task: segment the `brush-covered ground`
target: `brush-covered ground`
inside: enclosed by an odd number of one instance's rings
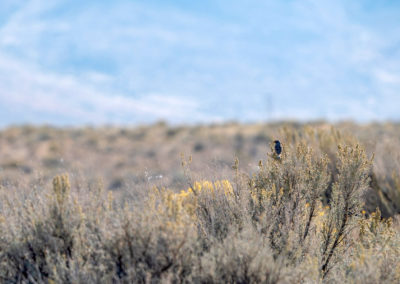
[[[93,128],[10,127],[0,131],[0,283],[400,283],[400,125],[395,123],[360,125],[343,123],[332,126],[321,121],[310,124],[285,123],[244,125],[233,123],[218,125],[183,127],[170,127],[164,123],[134,128],[101,127]],[[284,144],[280,159],[273,154],[271,141],[278,139]]]

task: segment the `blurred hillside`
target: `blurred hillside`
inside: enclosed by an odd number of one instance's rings
[[[68,172],[75,186],[82,187],[88,183],[93,185],[102,183],[106,189],[117,192],[129,192],[130,188],[146,190],[153,185],[162,186],[178,190],[188,187],[188,178],[214,180],[232,177],[232,165],[237,156],[240,162],[240,170],[249,174],[254,173],[258,168],[258,162],[265,159],[270,149],[270,142],[278,138],[284,144],[304,138],[307,143],[319,143],[316,147],[329,155],[330,139],[356,139],[365,147],[369,156],[375,154],[368,208],[373,211],[379,205],[384,215],[390,215],[400,212],[399,176],[400,172],[400,124],[392,123],[360,125],[349,123],[340,123],[333,126],[323,122],[317,122],[305,125],[297,123],[246,124],[229,123],[217,125],[185,126],[173,127],[161,122],[153,125],[128,128],[112,127],[90,128],[63,128],[23,126],[19,127],[8,127],[0,132],[0,185],[9,188],[28,188],[32,185],[45,187],[55,175]],[[190,166],[182,167],[182,157],[186,162],[191,156]]]

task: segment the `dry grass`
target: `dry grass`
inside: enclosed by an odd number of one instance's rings
[[[163,124],[135,129],[104,128],[98,129],[9,128],[0,133],[0,233],[0,279],[4,283],[301,283],[400,283],[400,226],[399,222],[400,194],[399,126],[394,124],[359,126],[351,124],[336,125],[338,130],[321,123],[312,125],[238,125],[234,124],[185,128],[170,128]],[[280,159],[275,157],[268,145],[275,137],[282,141],[284,150]],[[57,175],[67,171],[69,175]]]

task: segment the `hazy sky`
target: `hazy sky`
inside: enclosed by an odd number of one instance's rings
[[[251,121],[292,118],[305,120],[322,118],[335,120],[352,118],[359,121],[400,119],[400,1],[296,0],[248,0],[203,0],[199,1],[177,0],[108,1],[104,0],[0,0],[0,126],[15,123],[47,123],[61,125],[69,124],[144,123],[164,119],[174,123],[186,123],[230,120]]]

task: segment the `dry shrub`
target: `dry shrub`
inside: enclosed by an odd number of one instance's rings
[[[272,154],[260,162],[258,171],[253,174],[241,173],[238,159],[234,166],[233,179],[192,182],[190,187],[179,192],[160,187],[152,189],[142,197],[122,199],[127,196],[136,196],[134,189],[117,197],[100,186],[88,189],[71,187],[68,176],[56,176],[52,188],[36,187],[14,191],[4,187],[0,190],[0,276],[2,283],[235,283],[400,283],[400,231],[398,221],[383,218],[379,210],[371,214],[363,209],[366,191],[369,187],[372,160],[366,154],[365,150],[351,138],[344,138],[337,133],[312,131],[296,132],[284,142],[284,151],[280,158]]]

